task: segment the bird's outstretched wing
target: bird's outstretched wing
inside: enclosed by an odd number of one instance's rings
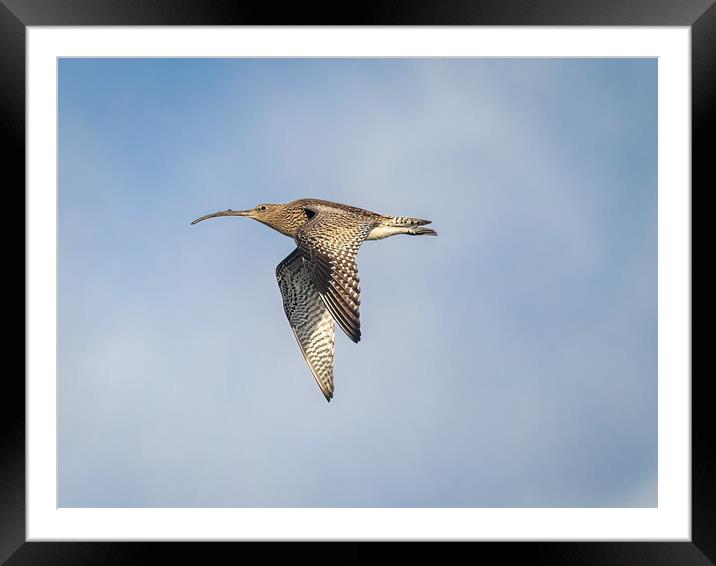
[[[334,345],[334,328],[333,319],[312,282],[307,268],[304,264],[300,250],[296,249],[276,267],[276,276],[283,299],[285,313],[306,361],[326,399],[330,402],[334,392],[333,373]]]
[[[359,312],[360,300],[360,283],[356,259],[359,247],[375,225],[375,221],[371,219],[356,218],[330,209],[319,208],[313,211],[315,215],[305,224],[296,231],[294,237],[311,278],[326,306],[337,323],[354,342],[359,342],[361,337]]]

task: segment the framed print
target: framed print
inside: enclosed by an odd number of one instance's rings
[[[706,3],[589,7],[551,2],[521,7],[473,5],[367,12],[351,22],[325,21],[327,14],[241,15],[218,3],[133,6],[3,2],[3,126],[10,142],[8,166],[26,188],[26,376],[14,379],[4,447],[3,556],[11,564],[43,562],[47,556],[74,563],[157,559],[157,541],[470,541],[545,563],[707,564],[715,557],[713,467],[702,382],[691,370],[691,186],[710,179],[705,138],[713,117],[716,8]]]

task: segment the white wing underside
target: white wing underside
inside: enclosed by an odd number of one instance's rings
[[[309,272],[305,265],[300,252],[296,249],[276,267],[276,275],[279,287],[282,294],[285,313],[304,357],[319,387],[328,401],[333,397],[334,387],[333,376],[334,342],[335,335],[333,318],[328,310],[311,280]]]

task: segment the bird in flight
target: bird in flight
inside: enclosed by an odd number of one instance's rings
[[[359,312],[360,300],[360,285],[356,257],[360,246],[364,240],[378,240],[400,234],[437,236],[436,231],[423,227],[432,221],[412,217],[383,215],[359,208],[324,200],[312,199],[302,199],[283,204],[261,204],[252,209],[241,211],[229,209],[205,215],[193,221],[192,225],[210,218],[236,216],[252,218],[293,239],[298,247],[276,267],[276,278],[282,295],[284,310],[302,353],[316,381],[327,401],[333,398],[334,320],[353,342],[359,342],[361,337]]]

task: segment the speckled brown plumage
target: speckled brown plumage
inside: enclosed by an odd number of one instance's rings
[[[306,361],[328,402],[333,396],[334,320],[352,341],[358,343],[361,337],[360,316],[360,282],[356,260],[359,248],[364,240],[376,240],[399,234],[418,235],[437,235],[434,230],[422,227],[431,221],[411,217],[382,215],[363,209],[320,199],[301,199],[285,204],[261,204],[250,210],[242,211],[227,210],[200,217],[191,224],[218,216],[243,216],[252,218],[294,239],[298,247],[276,267],[276,276],[282,295],[285,313]]]

